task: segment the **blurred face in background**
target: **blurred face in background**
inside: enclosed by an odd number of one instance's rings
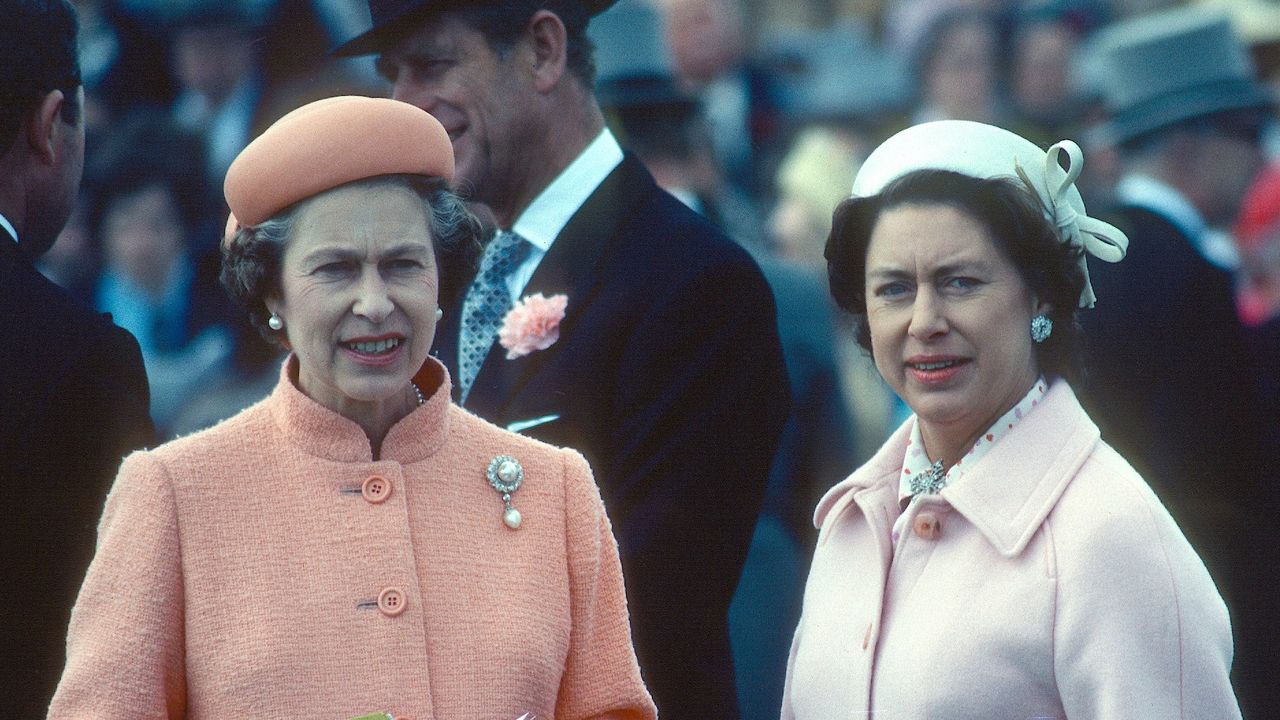
[[[1012,89],[1015,102],[1022,111],[1034,117],[1051,118],[1062,115],[1069,110],[1074,99],[1070,75],[1071,63],[1077,41],[1075,33],[1060,23],[1045,22],[1026,26],[1019,31],[1014,46]]]
[[[249,75],[253,67],[252,38],[246,29],[232,25],[211,25],[186,28],[176,35],[173,46],[175,74],[184,89],[206,97],[214,104],[220,103],[230,95],[242,79]]]
[[[745,32],[741,8],[737,0],[661,0],[668,42],[680,77],[687,84],[697,86],[707,83],[735,68],[741,63],[745,49]]]
[[[101,228],[105,265],[153,295],[161,294],[176,262],[184,255],[185,235],[181,214],[171,188],[162,184],[150,184],[132,193],[116,197],[104,213]]]
[[[981,17],[967,17],[945,27],[936,36],[935,45],[929,52],[922,78],[925,104],[949,119],[960,119],[978,121],[990,121],[996,113],[996,103],[998,38],[994,23]]]

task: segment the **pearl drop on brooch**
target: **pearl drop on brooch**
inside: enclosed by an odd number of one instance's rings
[[[522,522],[522,517],[520,512],[516,508],[512,507],[504,511],[503,520],[504,524],[514,530],[519,528]]]

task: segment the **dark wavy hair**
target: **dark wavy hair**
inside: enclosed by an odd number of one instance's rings
[[[72,126],[77,122],[81,111],[76,90],[82,85],[77,46],[77,13],[68,0],[18,0],[6,4],[3,21],[0,25],[0,153],[7,151],[12,145],[23,122],[49,92],[60,89],[68,100],[62,104],[61,119]]]
[[[873,197],[844,199],[836,208],[825,250],[831,292],[838,305],[854,317],[857,341],[866,351],[872,351],[866,304],[866,257],[871,235],[882,212],[902,206],[917,204],[944,204],[962,211],[985,227],[997,248],[1012,263],[1035,297],[1051,306],[1052,334],[1045,342],[1034,345],[1038,367],[1049,381],[1061,376],[1075,384],[1083,379],[1083,333],[1077,319],[1078,301],[1086,279],[1078,263],[1082,250],[1061,242],[1054,226],[1045,217],[1038,200],[1015,179],[997,178],[980,179],[946,170],[918,170],[898,178]]]
[[[267,296],[280,293],[282,260],[286,246],[292,236],[299,212],[308,203],[309,198],[292,205],[257,226],[240,228],[230,243],[222,248],[221,282],[234,302],[248,312],[250,321],[268,341],[279,342],[280,334],[266,325],[270,315],[265,303]],[[385,175],[353,182],[350,186],[396,186],[410,188],[422,199],[429,212],[432,247],[439,276],[439,297],[443,303],[461,295],[463,287],[473,275],[480,250],[481,225],[462,200],[448,188],[444,180],[414,175]]]

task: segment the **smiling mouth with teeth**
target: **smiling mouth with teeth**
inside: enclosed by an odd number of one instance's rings
[[[942,369],[956,365],[960,363],[959,359],[946,361],[929,363],[921,363],[913,364],[912,367],[921,370],[935,370]]]
[[[371,355],[387,354],[398,347],[402,341],[394,338],[370,342],[364,342],[344,343],[345,347],[362,354]]]

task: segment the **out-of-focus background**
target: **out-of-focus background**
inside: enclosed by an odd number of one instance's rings
[[[860,162],[881,139],[912,123],[935,119],[969,119],[1005,126],[1043,145],[1068,137],[1083,145],[1088,164],[1079,185],[1092,215],[1106,214],[1121,167],[1107,133],[1101,87],[1106,70],[1093,47],[1099,32],[1124,20],[1186,3],[1146,0],[624,0],[591,23],[598,54],[598,94],[616,136],[648,165],[663,186],[716,222],[756,255],[775,289],[797,410],[786,434],[732,620],[744,717],[776,718],[791,630],[795,626],[813,534],[809,513],[820,493],[863,461],[907,414],[855,343],[826,293],[823,248],[834,205],[847,195]],[[57,244],[41,261],[43,272],[135,334],[141,345],[152,388],[153,418],[166,439],[205,427],[266,395],[276,380],[279,355],[256,335],[218,286],[218,243],[226,218],[220,181],[240,148],[281,115],[310,100],[337,94],[387,95],[370,58],[332,61],[326,51],[369,26],[365,0],[78,0],[89,135],[84,182],[77,210]],[[1234,274],[1239,321],[1262,359],[1259,391],[1272,420],[1280,399],[1280,136],[1275,123],[1260,138],[1270,168],[1238,199],[1240,212],[1214,229],[1220,241],[1214,262]],[[1246,44],[1257,75],[1280,101],[1280,5],[1274,0],[1204,0],[1193,4],[1226,12]],[[1279,447],[1277,423],[1260,428]]]

